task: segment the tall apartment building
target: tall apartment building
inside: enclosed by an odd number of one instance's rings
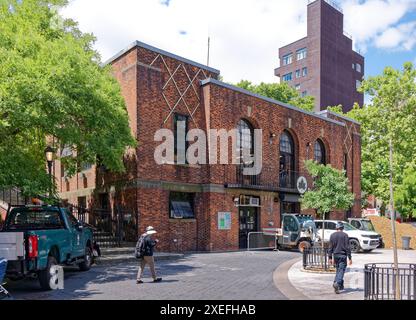
[[[350,111],[355,102],[363,105],[363,95],[357,91],[364,76],[364,57],[353,50],[351,37],[344,32],[343,20],[344,16],[340,8],[335,4],[327,0],[316,0],[309,3],[307,9],[307,36],[279,49],[280,67],[275,69],[275,75],[299,91],[301,95],[312,95],[315,99],[315,111],[325,110],[329,106],[342,105],[344,112]]]

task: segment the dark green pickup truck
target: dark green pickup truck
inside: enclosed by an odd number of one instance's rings
[[[57,280],[53,275],[57,265],[78,265],[81,270],[86,271],[90,269],[93,261],[93,233],[91,228],[79,221],[65,208],[57,206],[45,206],[27,205],[14,208],[8,211],[4,225],[0,235],[0,256],[8,260],[6,276],[14,281],[29,276],[38,277],[41,287],[46,290],[50,290],[56,287],[52,282]]]

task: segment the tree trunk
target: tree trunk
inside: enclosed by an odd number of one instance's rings
[[[324,237],[325,233],[325,223],[326,215],[327,214],[323,213],[323,217],[322,232],[322,260],[324,267],[325,271],[326,270],[327,264],[324,262],[326,262],[326,258],[325,245],[324,246],[325,241]]]
[[[390,214],[392,233],[393,248],[394,262],[394,269],[396,273],[396,285],[395,296],[396,300],[400,300],[400,288],[399,275],[398,264],[397,243],[396,238],[395,217],[396,219],[394,204],[393,180],[393,149],[392,138],[390,138],[389,143],[390,155],[389,159],[390,165],[390,182],[389,180],[390,188]]]

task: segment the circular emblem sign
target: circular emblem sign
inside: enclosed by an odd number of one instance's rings
[[[304,176],[300,176],[297,181],[297,188],[299,192],[299,193],[304,194],[307,190],[308,187],[306,178]]]

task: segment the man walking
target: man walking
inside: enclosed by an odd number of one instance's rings
[[[153,240],[152,237],[156,232],[152,226],[148,226],[146,229],[146,233],[142,235],[144,237],[143,242],[144,252],[143,256],[140,261],[139,268],[137,276],[137,284],[143,283],[142,278],[145,266],[148,264],[150,268],[153,279],[153,282],[159,282],[163,279],[156,276],[155,267],[153,253],[154,248],[158,242],[158,240]]]
[[[351,265],[352,261],[351,252],[349,244],[349,238],[347,234],[343,232],[344,226],[342,222],[338,222],[336,225],[337,232],[333,233],[330,238],[330,248],[328,252],[329,258],[329,263],[332,264],[334,263],[336,267],[336,276],[333,285],[336,294],[339,294],[339,290],[344,290],[344,275],[347,265],[347,258],[349,259],[348,264]]]

